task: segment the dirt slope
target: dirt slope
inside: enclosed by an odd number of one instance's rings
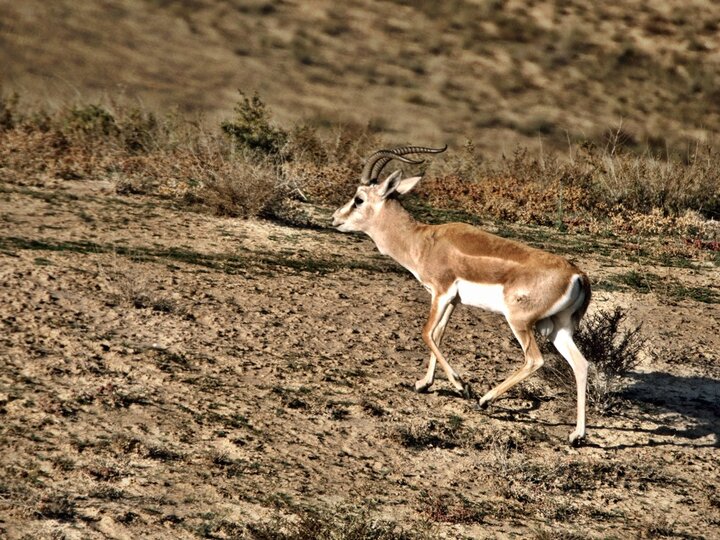
[[[115,196],[110,184],[65,182],[32,187],[3,184],[0,196],[0,443],[0,537],[133,538],[252,537],[248,525],[315,509],[325,516],[359,514],[396,523],[409,534],[446,538],[633,537],[711,538],[720,525],[720,453],[720,305],[665,298],[658,294],[597,290],[592,308],[625,305],[633,322],[643,321],[653,350],[632,378],[619,413],[606,418],[590,412],[588,446],[575,450],[564,445],[575,415],[572,396],[538,377],[484,413],[452,393],[442,375],[429,395],[416,395],[411,388],[427,355],[419,336],[427,305],[426,292],[406,273],[379,255],[368,240],[327,230],[298,230],[263,221],[239,221],[176,210],[161,200]],[[444,348],[455,367],[480,392],[495,384],[519,362],[519,351],[502,319],[463,307],[451,322]],[[633,266],[621,257],[587,253],[575,257],[597,284]],[[718,268],[699,266],[692,269],[664,269],[683,283],[717,285]]]
[[[707,0],[667,0],[599,2],[542,0],[529,3],[523,0],[372,1],[204,0],[163,1],[123,0],[72,1],[0,0],[0,83],[6,92],[17,90],[26,101],[60,105],[66,101],[140,102],[151,110],[201,111],[214,119],[230,116],[239,89],[260,93],[284,126],[301,119],[324,127],[342,122],[369,123],[399,141],[418,140],[426,144],[461,144],[470,139],[493,155],[512,152],[517,144],[567,149],[568,140],[602,140],[611,129],[622,142],[663,151],[669,148],[684,152],[697,141],[713,143],[720,124],[720,31],[720,6]]]

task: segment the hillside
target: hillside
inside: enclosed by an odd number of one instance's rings
[[[329,2],[184,0],[179,2],[129,0],[74,2],[69,0],[0,2],[0,82],[5,92],[18,91],[23,98],[57,106],[68,101],[139,101],[150,108],[203,112],[214,121],[231,113],[239,89],[260,94],[283,124],[302,119],[326,127],[348,122],[369,123],[391,139],[462,144],[468,138],[487,153],[511,152],[518,144],[566,148],[569,140],[606,140],[609,130],[632,147],[686,151],[690,141],[711,142],[720,125],[720,6],[707,0],[652,0],[641,5],[629,0],[610,3],[577,1],[454,0],[450,2],[369,1]]]

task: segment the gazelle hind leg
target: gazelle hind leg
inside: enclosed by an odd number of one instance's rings
[[[418,392],[424,392],[428,390],[433,383],[436,368],[437,358],[434,353],[431,352],[427,371],[425,377],[415,382],[415,390]],[[445,331],[447,325],[456,305],[456,301],[451,301],[447,306],[444,313],[441,318],[433,333],[433,339],[438,346],[441,344]]]
[[[554,317],[555,329],[550,337],[552,342],[560,354],[564,357],[571,367],[575,376],[577,391],[577,416],[576,427],[569,437],[569,441],[571,445],[577,445],[585,437],[586,389],[587,385],[588,363],[573,341],[572,322],[570,317]]]
[[[544,362],[533,333],[532,325],[522,322],[514,322],[509,320],[510,327],[521,345],[525,355],[525,364],[520,368],[514,372],[505,380],[487,393],[480,400],[479,405],[482,409],[487,406],[493,401],[517,384],[524,380],[542,366]]]

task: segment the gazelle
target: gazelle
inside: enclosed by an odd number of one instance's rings
[[[469,397],[469,388],[438,349],[455,306],[460,303],[503,314],[524,351],[525,363],[505,380],[481,397],[478,405],[485,407],[541,367],[543,360],[533,332],[535,327],[550,340],[573,369],[577,387],[577,423],[568,440],[576,445],[585,435],[585,400],[588,363],[573,341],[573,334],[591,301],[590,281],[582,271],[562,257],[490,234],[468,224],[456,223],[429,225],[417,222],[400,204],[397,197],[408,192],[421,180],[419,176],[404,178],[399,170],[380,181],[379,174],[391,159],[407,163],[422,163],[404,156],[411,154],[443,152],[447,147],[439,149],[409,146],[375,152],[368,159],[362,172],[360,184],[351,200],[333,214],[333,225],[343,232],[361,231],[370,236],[381,253],[388,255],[412,273],[431,294],[431,309],[421,336],[431,352],[427,373],[414,384],[417,392],[425,392],[434,382],[436,362],[440,362],[449,380],[458,391]]]

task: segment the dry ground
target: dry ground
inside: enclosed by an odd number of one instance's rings
[[[178,210],[158,199],[116,196],[111,184],[65,181],[34,186],[1,184],[0,285],[0,536],[12,538],[130,538],[253,537],[249,526],[317,510],[321,516],[357,515],[371,523],[386,519],[410,535],[453,538],[620,538],[637,537],[712,538],[720,526],[720,408],[720,304],[699,302],[656,290],[647,294],[614,285],[613,277],[632,270],[670,277],[691,288],[717,294],[718,268],[695,262],[688,268],[640,265],[609,240],[561,236],[537,228],[540,243],[570,254],[590,273],[597,290],[592,310],[622,304],[634,323],[642,321],[652,350],[629,381],[620,410],[609,418],[590,412],[588,445],[574,450],[564,444],[574,419],[574,399],[538,376],[485,413],[452,393],[442,376],[427,396],[411,391],[427,354],[419,336],[428,300],[425,292],[409,275],[378,254],[369,240],[327,230],[293,229],[269,222],[226,219]],[[457,370],[480,392],[501,380],[521,359],[505,324],[498,317],[462,308],[451,323],[444,348]],[[521,236],[533,231],[508,228]]]

